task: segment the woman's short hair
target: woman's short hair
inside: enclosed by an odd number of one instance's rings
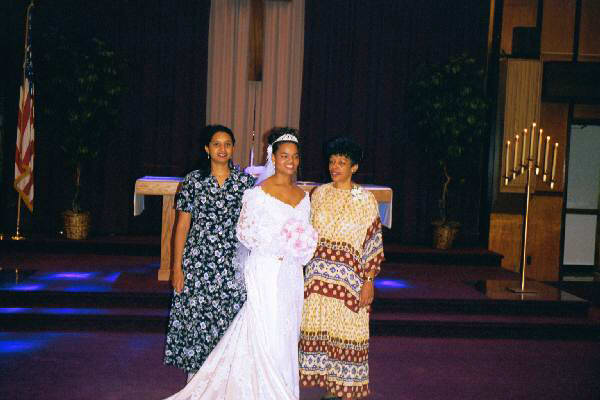
[[[325,151],[324,151],[326,159],[329,160],[331,156],[335,155],[347,157],[350,160],[352,165],[359,164],[362,162],[364,155],[363,151],[359,145],[348,137],[335,137],[327,142],[325,146]]]
[[[274,155],[277,151],[279,146],[283,143],[295,143],[299,149],[298,136],[298,130],[294,128],[286,127],[277,127],[272,129],[270,134],[268,137],[268,144],[272,146],[272,152]],[[286,140],[276,141],[277,139],[286,134],[293,135],[298,141]]]

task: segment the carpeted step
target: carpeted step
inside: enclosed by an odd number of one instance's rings
[[[456,248],[445,250],[440,250],[424,246],[410,246],[394,243],[385,243],[384,246],[386,261],[393,263],[449,265],[491,266],[500,266],[503,257],[502,255],[488,250],[484,248]]]
[[[114,308],[80,308],[58,307],[6,307],[0,309],[0,324],[3,330],[42,331],[57,330],[92,331],[129,331],[152,332],[165,332],[168,319],[168,309]]]
[[[437,314],[433,313],[425,314],[380,312],[373,314],[371,321],[371,334],[377,336],[439,337],[474,338],[544,339],[559,340],[571,339],[600,341],[600,321],[587,318],[566,318],[533,316],[527,317],[483,315],[445,314]]]
[[[165,293],[113,292],[77,292],[55,291],[22,291],[0,290],[0,307],[56,307],[79,308],[93,307],[108,308],[155,308],[162,309],[170,307],[171,293]]]
[[[20,241],[6,240],[0,240],[0,254],[22,253],[29,254],[47,253],[54,254],[75,254],[73,255],[88,254],[120,255],[143,256],[160,256],[160,236],[142,236],[138,237],[118,236],[94,237],[83,240],[73,240],[58,236],[54,237],[42,236],[32,236]]]
[[[595,321],[584,318],[577,318],[533,316],[498,316],[483,314],[475,314],[469,315],[461,314],[374,312],[371,318],[371,333],[375,336],[439,337],[537,339],[571,339],[600,341],[600,321]],[[22,307],[20,308],[0,308],[0,324],[3,330],[22,331],[41,331],[58,330],[81,331],[114,331],[165,332],[168,320],[168,309],[112,308],[82,308]]]

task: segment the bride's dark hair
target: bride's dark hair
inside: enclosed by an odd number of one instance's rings
[[[297,142],[289,140],[284,140],[275,142],[278,138],[284,135],[289,134],[294,136],[298,141],[298,130],[294,128],[288,127],[277,127],[272,129],[270,134],[268,137],[268,144],[272,146],[272,152],[274,155],[277,151],[280,144],[285,143],[294,143],[299,146]]]

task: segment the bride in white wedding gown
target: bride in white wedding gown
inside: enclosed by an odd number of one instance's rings
[[[298,344],[303,301],[303,277],[302,266],[309,261],[315,250],[317,237],[309,222],[310,206],[309,196],[293,184],[292,178],[299,163],[298,146],[295,131],[288,129],[278,129],[269,138],[268,160],[274,163],[274,174],[260,185],[244,192],[241,212],[237,227],[237,237],[250,251],[242,269],[247,292],[247,300],[218,344],[195,375],[181,391],[168,398],[169,400],[198,399],[223,400],[237,399],[250,400],[299,400]]]

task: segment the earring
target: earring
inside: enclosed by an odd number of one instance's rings
[[[210,159],[210,155],[211,154],[207,153],[207,159]]]

